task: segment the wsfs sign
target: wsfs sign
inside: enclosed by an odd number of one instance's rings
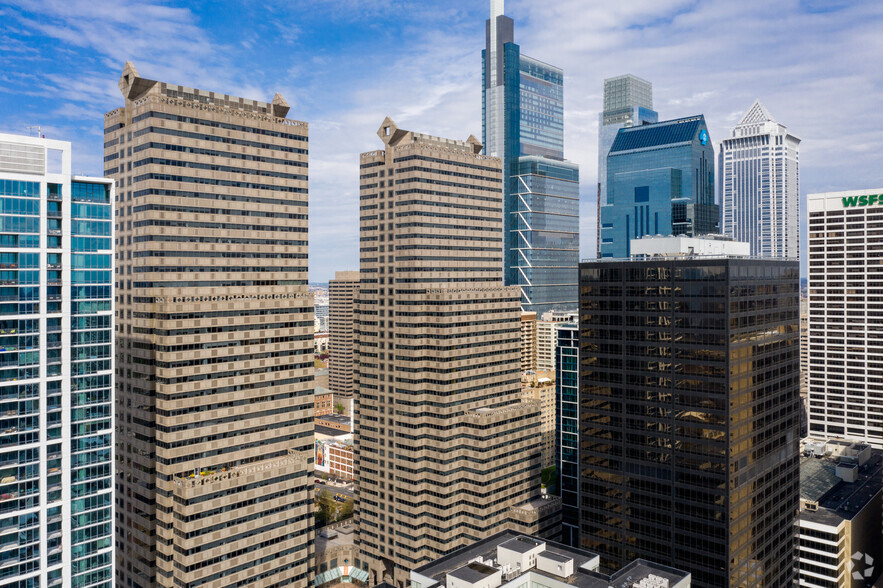
[[[864,195],[858,196],[842,197],[843,205],[845,207],[858,207],[879,205],[883,205],[883,195],[875,195]]]

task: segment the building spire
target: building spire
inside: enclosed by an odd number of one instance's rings
[[[496,17],[504,15],[504,0],[490,0],[490,16],[492,23],[495,21]]]

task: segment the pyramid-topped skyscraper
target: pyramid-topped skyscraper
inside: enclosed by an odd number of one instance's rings
[[[733,129],[731,137],[722,142],[719,154],[719,191],[721,199],[721,232],[739,241],[750,242],[752,255],[767,257],[799,257],[799,138],[789,132],[784,125],[776,121],[760,101],[756,99],[738,125]]]

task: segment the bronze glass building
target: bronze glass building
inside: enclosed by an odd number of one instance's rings
[[[643,261],[588,262],[580,265],[581,547],[601,554],[603,568],[615,570],[635,558],[645,558],[692,572],[694,587],[790,587],[794,577],[794,526],[799,497],[799,273],[797,260],[685,257]]]

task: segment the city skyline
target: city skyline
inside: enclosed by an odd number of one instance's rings
[[[357,154],[369,148],[377,117],[388,113],[401,123],[441,135],[481,132],[480,67],[487,3],[459,4],[382,2],[367,8],[354,2],[269,4],[266,9],[178,9],[149,4],[76,2],[13,2],[0,10],[8,60],[2,73],[6,92],[0,93],[1,130],[25,135],[27,126],[41,125],[47,137],[74,142],[74,172],[101,173],[100,117],[116,103],[118,64],[131,58],[148,77],[260,99],[278,90],[291,102],[293,116],[312,121],[311,172],[313,194],[311,280],[327,281],[335,271],[357,267],[358,210]],[[581,258],[594,254],[597,136],[604,78],[629,73],[654,82],[654,107],[668,119],[703,112],[711,135],[719,143],[740,120],[746,105],[758,98],[802,138],[801,208],[808,193],[875,185],[873,156],[883,145],[878,132],[883,116],[873,105],[883,83],[883,74],[875,69],[883,43],[873,33],[883,19],[883,7],[867,2],[796,2],[775,7],[776,16],[747,4],[666,2],[591,9],[569,0],[550,5],[510,0],[506,13],[518,22],[518,41],[539,59],[554,62],[568,73],[568,91],[565,106],[565,151],[581,168]],[[724,31],[714,28],[724,18],[728,24]]]

